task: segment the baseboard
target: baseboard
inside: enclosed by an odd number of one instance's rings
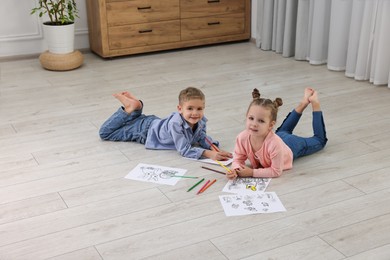
[[[19,60],[34,59],[38,59],[41,53],[34,53],[36,54],[32,54],[16,55],[10,56],[0,57],[0,62],[15,61]],[[85,48],[83,49],[78,49],[80,52],[84,54],[91,53],[90,49],[89,48]]]

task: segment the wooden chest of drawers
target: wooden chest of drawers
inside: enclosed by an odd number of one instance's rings
[[[92,51],[103,57],[110,57],[163,50],[217,43],[250,39],[250,0],[87,0],[88,21],[90,46]]]

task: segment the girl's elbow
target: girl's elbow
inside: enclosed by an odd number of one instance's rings
[[[273,176],[271,177],[276,178],[277,178],[281,176],[283,171],[284,170],[276,170],[273,172]]]

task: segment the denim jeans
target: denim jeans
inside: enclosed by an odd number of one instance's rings
[[[275,132],[290,148],[292,150],[294,159],[304,156],[312,154],[324,148],[328,140],[326,136],[325,123],[324,125],[323,115],[321,111],[313,111],[313,119],[312,124],[314,135],[311,137],[302,137],[294,135],[293,131],[298,122],[302,115],[298,113],[294,110],[289,113],[285,119],[282,124]]]
[[[131,114],[126,113],[122,106],[109,118],[104,122],[99,131],[99,134],[102,140],[121,141],[132,141],[144,144],[146,140],[147,134],[151,124],[154,120],[159,118],[153,115],[145,116],[147,115],[142,114],[142,109],[133,111]]]

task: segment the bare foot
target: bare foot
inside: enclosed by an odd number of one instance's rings
[[[129,92],[127,91],[123,91],[125,92],[121,92],[121,94],[129,98],[136,99],[138,99],[136,97]]]
[[[303,112],[309,104],[310,102],[310,97],[313,95],[314,91],[312,88],[305,88],[304,93],[304,95],[300,103],[296,108],[295,110],[300,114],[304,113]]]
[[[309,100],[312,105],[313,112],[314,111],[321,111],[319,98],[318,97],[318,92],[316,91],[314,91],[312,95],[309,98]]]
[[[313,95],[314,91],[312,88],[305,88],[304,92],[304,96],[302,100],[302,103],[308,104],[310,103],[310,99],[309,98]]]
[[[138,99],[134,98],[131,98],[135,96],[129,95],[132,97],[129,97],[126,95],[122,93],[117,93],[112,95],[121,102],[124,108],[125,112],[129,114],[138,109],[140,109],[142,108],[142,104],[141,103]]]

